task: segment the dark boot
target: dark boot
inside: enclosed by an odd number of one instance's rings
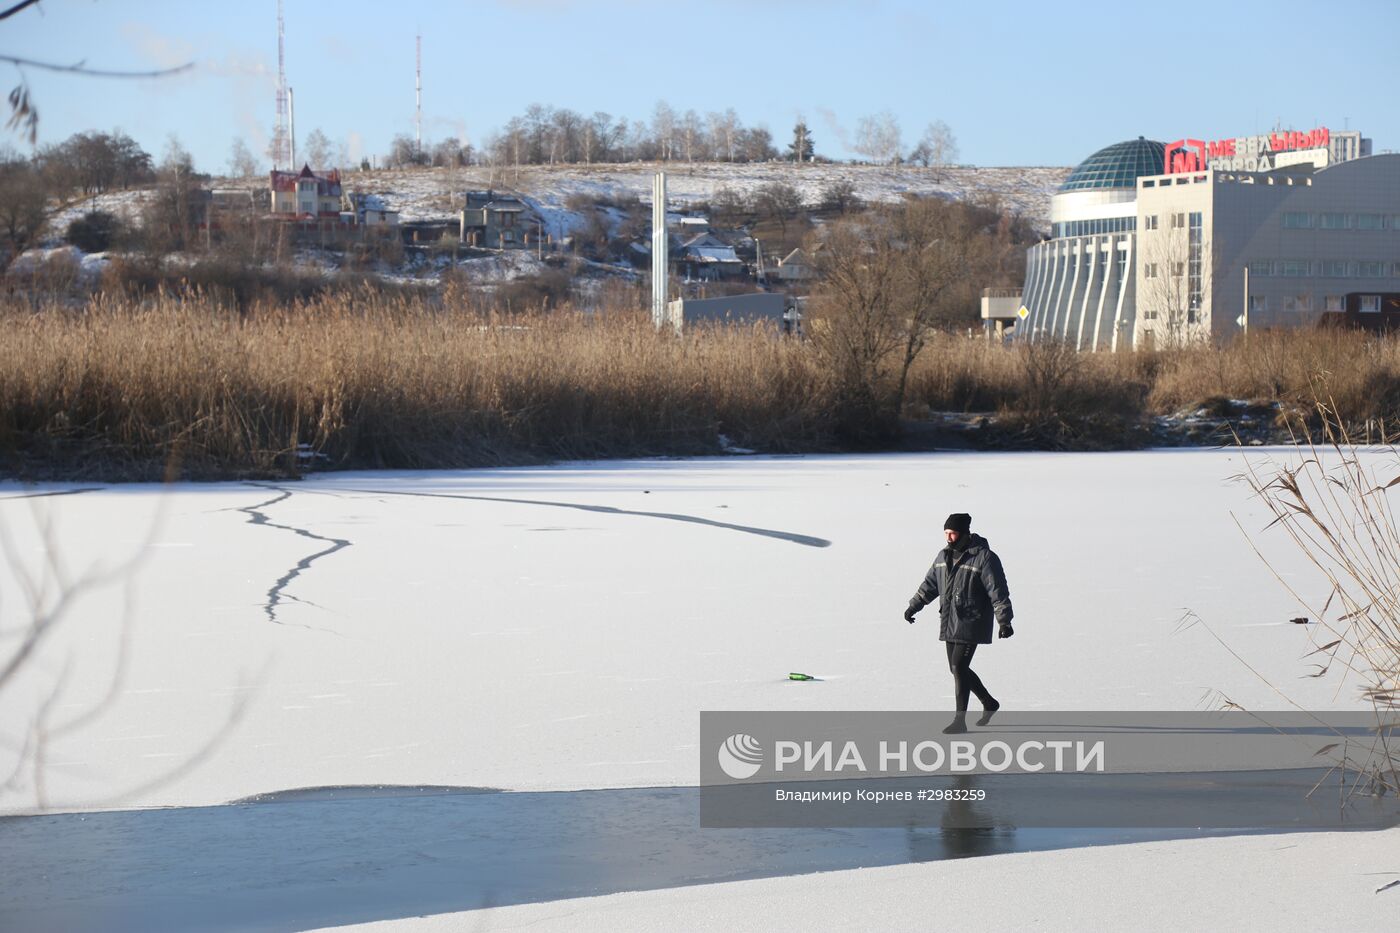
[[[965,720],[965,712],[960,711],[955,713],[954,718],[951,723],[940,731],[945,734],[960,734],[968,732]]]
[[[993,716],[1000,708],[1000,703],[989,696],[984,702],[984,711],[981,717],[977,721],[977,726],[987,726],[991,721]]]

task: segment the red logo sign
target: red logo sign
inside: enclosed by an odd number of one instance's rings
[[[1207,142],[1194,139],[1181,139],[1166,146],[1164,157],[1163,174],[1204,171],[1212,160],[1244,156],[1255,157],[1285,151],[1326,148],[1330,141],[1330,130],[1324,126],[1307,132],[1284,131],[1256,137],[1233,138]]]
[[[1202,171],[1206,169],[1208,148],[1204,141],[1192,139],[1182,139],[1167,145],[1165,153],[1163,174],[1170,174],[1186,172]]]

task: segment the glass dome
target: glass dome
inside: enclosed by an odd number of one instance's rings
[[[1074,169],[1060,188],[1060,192],[1095,189],[1134,188],[1137,177],[1163,174],[1165,147],[1163,143],[1139,137],[1135,140],[1120,142],[1095,152]]]

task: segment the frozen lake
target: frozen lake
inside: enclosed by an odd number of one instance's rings
[[[974,908],[991,925],[1078,929],[1087,915],[1109,929],[1172,917],[1272,930],[1309,928],[1307,892],[1324,864],[1339,912],[1358,930],[1392,913],[1373,878],[1400,831],[1194,839],[1192,830],[700,830],[696,821],[699,710],[947,710],[953,701],[933,609],[909,627],[900,615],[941,542],[944,516],[964,510],[1004,560],[1016,611],[1016,637],[979,650],[975,666],[1008,710],[1216,709],[1224,697],[1256,710],[1286,706],[1276,688],[1311,710],[1361,709],[1354,683],[1304,676],[1316,628],[1288,623],[1300,610],[1244,537],[1269,519],[1236,476],[1244,466],[1241,451],[1177,450],[1085,455],[955,453],[592,463],[488,471],[334,474],[291,483],[0,486],[0,626],[11,658],[32,618],[52,622],[16,677],[0,684],[0,814],[50,814],[0,820],[0,860],[15,866],[0,905],[5,924],[92,923],[108,928],[280,929],[388,920],[395,931],[523,924],[539,929],[654,929],[684,915],[729,928],[764,919],[924,929],[930,911],[957,908],[961,856],[979,855],[979,885],[1021,894]],[[1309,566],[1276,529],[1255,539],[1288,583],[1316,593]],[[1173,885],[1126,885],[1111,898],[1074,884],[1106,874],[1178,879]],[[1197,893],[1193,915],[1167,893],[1188,882]],[[1179,621],[1190,609],[1222,639]],[[1255,463],[1293,451],[1248,451]]]
[[[71,588],[51,631],[0,704],[0,772],[10,774],[37,722],[44,725],[43,768],[26,763],[0,799],[0,811],[207,805],[314,786],[438,785],[533,790],[695,785],[700,709],[947,709],[952,695],[932,609],[912,628],[900,616],[939,545],[946,514],[966,510],[1004,561],[1016,610],[1016,637],[979,650],[975,667],[1007,707],[1025,709],[1192,709],[1218,706],[1221,692],[1249,708],[1281,708],[1280,697],[1204,630],[1177,624],[1192,609],[1261,674],[1309,709],[1359,709],[1355,689],[1334,677],[1302,678],[1314,629],[1287,623],[1301,612],[1237,528],[1262,529],[1267,513],[1233,477],[1243,468],[1240,450],[1176,450],[1109,454],[925,454],[588,463],[488,471],[332,474],[292,483],[0,487],[0,518],[7,535],[0,621],[9,632],[29,619],[14,577],[51,578],[38,603],[60,605],[46,559],[55,557],[71,582],[135,558],[131,569]],[[1305,563],[1276,529],[1257,540],[1291,582],[1312,585]],[[788,682],[788,671],[816,674],[820,682]],[[1256,461],[1292,451],[1248,451]]]

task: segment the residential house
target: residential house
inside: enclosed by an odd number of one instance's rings
[[[272,171],[270,185],[272,196],[271,212],[275,215],[303,220],[339,220],[342,206],[342,185],[338,170],[332,169],[326,176],[316,175],[306,164],[300,172]]]
[[[742,278],[745,274],[745,267],[733,247],[712,233],[706,232],[691,237],[680,244],[673,253],[677,274],[687,281],[716,281]]]
[[[460,236],[463,243],[473,246],[491,249],[505,249],[520,248],[529,245],[526,223],[529,209],[519,198],[488,191],[465,192],[465,208],[460,215]]]
[[[814,264],[804,251],[800,247],[794,249],[785,257],[779,260],[777,268],[774,272],[774,277],[785,283],[795,283],[808,282],[816,277],[816,270]]]
[[[367,227],[388,226],[397,226],[400,222],[400,215],[398,211],[390,210],[379,195],[363,193],[350,193],[343,198],[343,210],[353,214],[356,223]]]

